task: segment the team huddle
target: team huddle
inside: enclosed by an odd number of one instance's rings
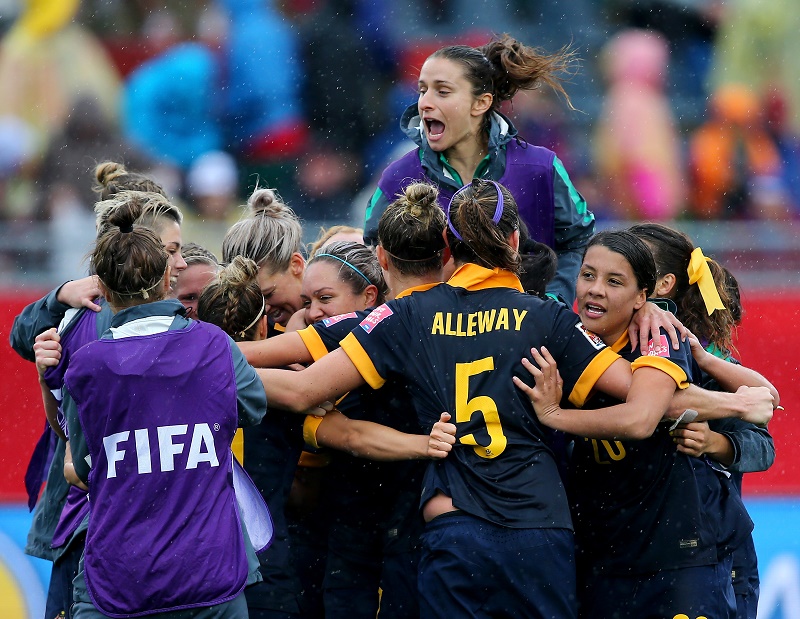
[[[91,255],[92,277],[64,284],[17,316],[11,338],[15,351],[36,362],[55,450],[29,538],[28,552],[53,561],[46,616],[204,618],[441,618],[724,619],[755,618],[758,576],[751,522],[740,496],[742,473],[768,469],[775,456],[767,425],[780,396],[767,379],[733,359],[732,337],[742,314],[736,280],[681,233],[655,222],[595,235],[593,218],[554,152],[525,142],[496,106],[542,81],[562,91],[554,75],[570,58],[543,55],[506,36],[479,48],[456,46],[436,51],[420,69],[419,101],[404,114],[403,126],[419,147],[387,167],[367,210],[365,231],[339,227],[305,250],[299,220],[271,189],[258,189],[249,197],[247,214],[226,233],[220,260],[200,246],[182,243],[180,211],[155,182],[112,162],[98,166],[97,240]]]

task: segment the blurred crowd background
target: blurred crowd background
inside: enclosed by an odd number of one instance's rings
[[[556,150],[599,222],[635,220],[738,222],[742,230],[768,222],[771,230],[789,231],[800,215],[800,4],[794,0],[383,0],[0,0],[0,283],[48,285],[70,277],[94,238],[92,172],[97,161],[122,160],[129,169],[150,173],[175,197],[188,217],[183,238],[215,248],[255,185],[274,187],[317,234],[316,223],[361,225],[367,200],[384,165],[411,146],[397,127],[400,113],[415,100],[417,71],[428,54],[447,43],[485,44],[493,33],[505,32],[550,52],[570,45],[582,61],[566,86],[576,111],[546,89],[518,95],[506,110],[526,140]]]

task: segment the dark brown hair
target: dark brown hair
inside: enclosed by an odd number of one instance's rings
[[[547,284],[555,277],[558,261],[555,251],[546,244],[529,239],[521,245],[521,266],[520,281],[525,291],[529,294],[541,297],[545,296]]]
[[[688,267],[695,247],[687,235],[662,224],[654,223],[645,223],[632,226],[630,231],[647,243],[653,254],[659,278],[671,273],[675,276],[676,282],[671,295],[678,308],[678,319],[705,344],[710,343],[726,353],[732,350],[733,331],[736,321],[730,310],[731,300],[726,283],[726,276],[721,266],[713,260],[708,262],[720,298],[726,309],[715,311],[709,316],[698,286],[689,284]]]
[[[495,182],[474,178],[470,185],[465,186],[455,194],[449,205],[447,235],[448,242],[454,259],[457,263],[474,263],[489,269],[497,267],[518,273],[520,269],[521,260],[518,252],[509,245],[508,238],[519,226],[518,208],[512,194],[504,187]],[[502,192],[503,200],[503,209],[497,224],[493,220],[498,204],[498,191]],[[453,230],[457,232],[461,239],[457,238]]]
[[[381,217],[378,226],[378,242],[386,252],[393,266],[402,274],[413,276],[421,276],[442,269],[442,253],[445,243],[442,233],[446,225],[446,218],[438,202],[438,190],[435,186],[425,183],[411,183],[388,207]]]
[[[182,213],[176,206],[170,203],[166,197],[159,193],[124,190],[115,194],[108,199],[96,203],[95,208],[98,237],[106,231],[117,210],[123,208],[134,216],[136,224],[157,231],[163,221],[171,221],[180,225],[182,221]]]
[[[149,228],[135,224],[137,217],[137,210],[133,204],[122,204],[111,213],[107,219],[105,230],[97,240],[91,259],[91,267],[103,284],[107,300],[114,306],[124,307],[162,299],[165,295],[164,276],[167,267],[168,255],[162,246],[160,238]]]
[[[489,92],[494,98],[490,111],[497,111],[502,102],[511,100],[519,90],[531,90],[545,84],[564,97],[571,109],[572,105],[559,77],[560,73],[573,74],[576,60],[575,53],[566,47],[553,54],[523,44],[508,34],[503,34],[481,47],[458,45],[441,48],[432,54],[430,58],[444,58],[461,64],[464,68],[465,77],[472,85],[472,93],[476,97]],[[490,114],[486,114],[485,118],[487,122]]]

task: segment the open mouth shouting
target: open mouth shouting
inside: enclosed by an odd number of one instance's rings
[[[430,143],[438,142],[443,136],[445,129],[445,124],[439,120],[431,118],[423,118],[427,138]]]

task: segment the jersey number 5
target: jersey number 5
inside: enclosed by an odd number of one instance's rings
[[[507,440],[503,432],[496,403],[493,399],[485,395],[469,398],[469,382],[471,377],[481,373],[494,370],[493,357],[488,357],[471,362],[456,364],[455,379],[455,423],[464,423],[470,421],[474,413],[481,412],[483,416],[490,442],[485,446],[479,444],[473,434],[468,434],[459,439],[462,444],[471,445],[478,456],[489,459],[499,456],[506,448]]]

